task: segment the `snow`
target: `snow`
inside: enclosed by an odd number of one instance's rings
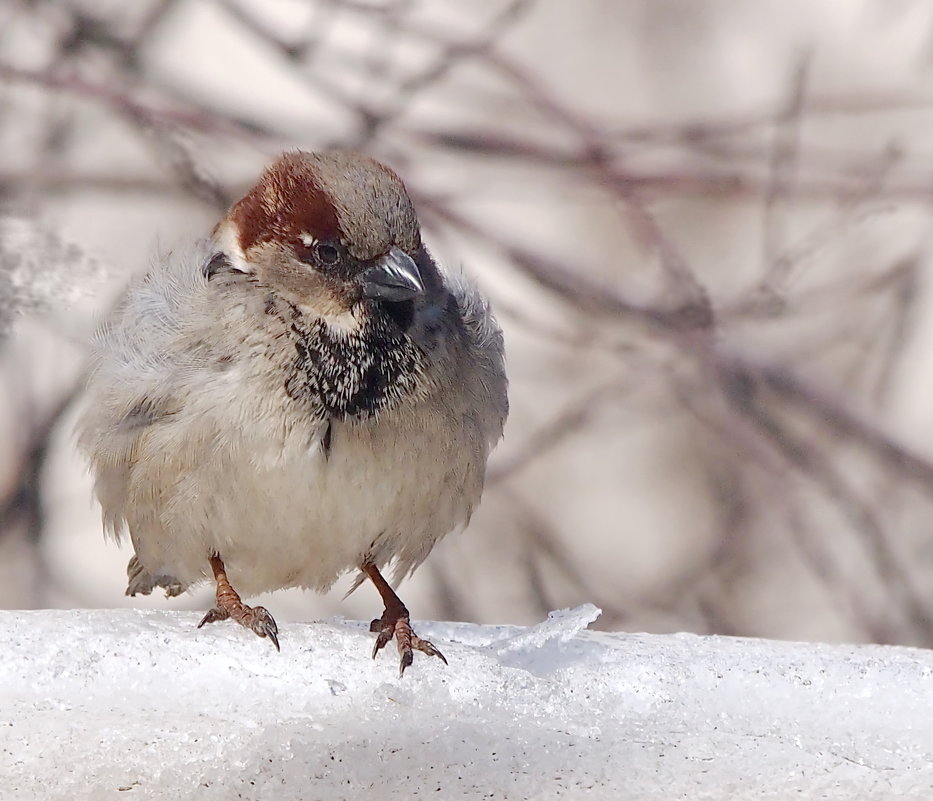
[[[443,649],[450,666],[420,654],[401,680],[392,646],[371,661],[372,636],[365,623],[340,620],[280,626],[282,651],[229,622],[196,630],[197,614],[130,610],[0,612],[0,799],[288,799],[434,798],[778,799],[933,798],[933,652],[882,646],[835,646],[687,635],[612,634],[585,630],[599,613],[593,606],[558,612],[532,628],[424,622],[414,628]]]

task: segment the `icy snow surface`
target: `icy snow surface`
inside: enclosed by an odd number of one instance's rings
[[[340,620],[281,626],[282,652],[230,622],[196,630],[196,614],[141,611],[0,612],[0,799],[335,799],[404,798],[807,799],[933,799],[933,652],[877,646],[826,646],[715,637],[608,634],[583,630],[599,613],[589,606],[557,613],[531,629],[422,622],[415,628],[442,648],[451,665],[419,654],[403,679],[397,678],[397,658],[391,646],[374,661],[368,658],[373,639],[365,624]]]

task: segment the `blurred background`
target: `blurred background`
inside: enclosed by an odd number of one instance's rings
[[[446,1],[425,0],[0,0],[0,607],[210,607],[211,589],[177,599],[123,597],[128,546],[105,542],[85,465],[72,446],[87,340],[123,286],[161,252],[205,234],[271,158],[286,148],[357,147],[390,164],[406,180],[424,224],[426,242],[441,262],[474,275],[491,298],[506,335],[513,414],[492,461],[484,501],[467,533],[445,539],[401,592],[415,617],[528,624],[556,608],[592,601],[603,609],[602,628],[933,645],[933,266],[930,249],[933,146],[933,5],[921,0],[579,0]],[[344,601],[345,580],[328,596],[292,591],[263,600],[281,621],[342,615],[368,620],[382,609],[368,584]]]

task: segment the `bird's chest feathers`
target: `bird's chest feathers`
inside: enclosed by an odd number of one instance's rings
[[[291,322],[290,333],[295,351],[292,363],[288,366],[285,388],[290,398],[317,408],[325,416],[339,420],[356,417],[367,418],[397,406],[400,401],[417,392],[423,384],[424,352],[391,320],[367,318],[356,326],[335,326],[320,318],[312,320],[297,315]]]

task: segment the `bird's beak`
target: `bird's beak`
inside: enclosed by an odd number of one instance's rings
[[[393,246],[385,255],[376,260],[374,264],[362,273],[363,296],[370,299],[394,302],[408,300],[424,293],[424,285],[418,269],[413,259],[397,247]]]

